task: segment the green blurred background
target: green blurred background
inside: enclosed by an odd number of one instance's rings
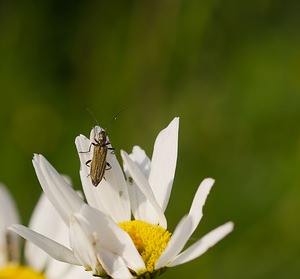
[[[191,243],[213,228],[229,220],[235,221],[235,229],[232,234],[200,258],[184,265],[169,269],[163,278],[245,279],[250,278],[300,278],[300,219],[298,215],[300,208],[300,132],[299,128],[300,110],[300,28],[300,1],[267,0],[253,1],[183,1],[177,0],[155,1],[4,1],[0,1],[0,125],[1,129],[0,146],[1,161],[0,180],[7,185],[16,199],[24,223],[27,223],[41,190],[31,163],[32,153],[41,153],[62,173],[70,175],[76,189],[80,189],[78,158],[74,143],[75,137],[81,133],[87,135],[95,122],[85,108],[90,108],[104,127],[119,110],[126,109],[109,128],[109,135],[117,150],[131,151],[132,146],[138,144],[151,156],[155,136],[176,116],[180,116],[179,153],[176,176],[167,215],[171,232],[183,215],[188,212],[194,194],[203,177],[215,177],[216,184],[206,204],[202,223],[193,236]]]

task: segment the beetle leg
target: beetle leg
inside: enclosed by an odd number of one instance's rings
[[[109,170],[113,167],[107,162],[106,162],[107,166],[106,170]]]
[[[92,142],[89,147],[88,151],[79,151],[79,153],[89,153],[91,149],[92,144],[93,145],[95,146],[98,144],[96,144],[93,142]]]
[[[92,160],[89,160],[85,162],[86,166],[90,167],[90,165],[89,165],[91,161]]]
[[[112,148],[107,148],[107,149],[112,151],[109,153],[114,154],[115,154],[115,148],[111,147]]]

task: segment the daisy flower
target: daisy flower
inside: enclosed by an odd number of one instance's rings
[[[123,161],[125,176],[113,152],[108,151],[106,159],[111,168],[106,170],[103,178],[97,188],[92,185],[89,166],[85,163],[92,159],[95,139],[103,129],[97,126],[92,130],[89,139],[82,135],[78,136],[75,141],[81,163],[80,174],[83,189],[87,202],[85,203],[46,159],[41,155],[34,155],[33,162],[40,183],[45,193],[69,228],[70,248],[63,246],[52,239],[20,225],[14,225],[9,228],[31,241],[57,260],[84,266],[86,270],[91,270],[95,276],[124,279],[131,278],[154,278],[159,275],[169,267],[179,265],[197,258],[232,231],[233,223],[229,222],[222,225],[210,232],[186,249],[184,248],[188,240],[197,227],[203,215],[203,207],[206,199],[214,183],[213,179],[209,178],[202,180],[196,192],[189,213],[181,219],[173,233],[167,231],[167,220],[164,213],[168,203],[172,187],[176,167],[179,118],[175,118],[165,129],[160,132],[156,139],[151,161],[140,147],[135,146],[132,153],[128,155],[125,151],[120,151]],[[112,148],[108,140],[107,147]]]
[[[24,264],[20,264],[21,244],[19,236],[7,230],[8,226],[14,223],[19,223],[20,218],[14,201],[5,186],[0,184],[0,278],[9,279],[69,279],[80,278],[89,279],[94,278],[78,266],[71,265],[60,262],[54,259],[31,243],[27,242],[24,251]],[[68,232],[67,228],[45,195],[41,195],[33,213],[30,222],[29,227],[63,243],[67,243]]]

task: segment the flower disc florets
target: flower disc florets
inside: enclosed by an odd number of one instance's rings
[[[45,276],[42,274],[33,270],[30,268],[23,266],[10,266],[0,270],[0,278],[5,279],[16,279],[14,278],[23,279],[45,279]]]
[[[158,259],[167,246],[171,236],[171,233],[166,230],[158,225],[154,225],[138,220],[134,220],[132,221],[119,223],[119,226],[129,234],[136,247],[143,259],[145,263],[147,270],[152,273],[154,270],[155,264]]]

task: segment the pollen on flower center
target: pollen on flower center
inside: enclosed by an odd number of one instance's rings
[[[10,266],[3,269],[0,269],[0,278],[3,279],[16,279],[14,278],[23,279],[46,279],[46,277],[44,275],[33,270],[28,267],[24,266]]]
[[[119,226],[129,234],[146,265],[146,267],[149,272],[153,272],[156,262],[162,253],[165,249],[171,237],[171,233],[164,229],[158,225],[154,225],[138,220],[134,220],[132,221],[119,223]]]

